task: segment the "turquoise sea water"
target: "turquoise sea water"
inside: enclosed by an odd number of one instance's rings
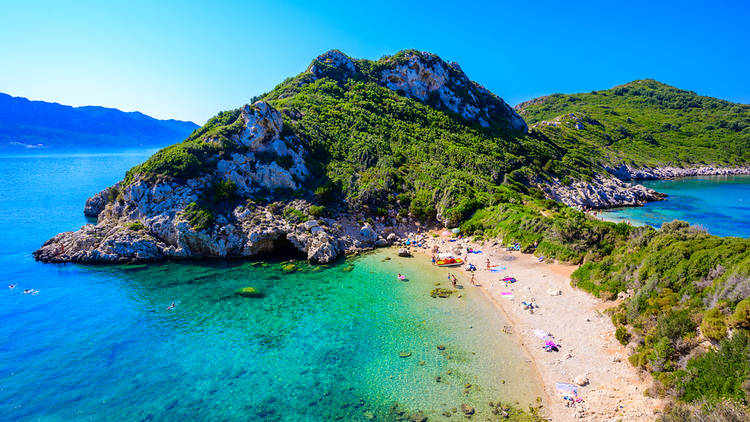
[[[540,395],[532,369],[512,339],[500,333],[504,322],[487,298],[471,287],[462,290],[463,298],[431,299],[428,292],[446,275],[423,260],[397,258],[391,250],[378,252],[322,268],[300,263],[300,272],[283,275],[279,262],[220,261],[111,266],[49,265],[34,262],[30,253],[53,234],[85,224],[81,209],[85,198],[120,179],[126,169],[148,157],[150,152],[127,154],[0,158],[0,346],[0,419],[27,421],[113,420],[368,420],[370,415],[385,420],[401,410],[408,415],[421,410],[433,420],[463,403],[474,405],[480,415],[488,411],[487,402],[500,399],[527,405]],[[260,288],[266,296],[258,299],[238,297],[232,291],[245,285]],[[36,296],[21,294],[27,287],[40,290]],[[396,281],[398,271],[408,276],[408,282]],[[15,291],[5,287],[17,282]],[[405,359],[398,353],[411,352]],[[165,310],[174,301],[175,309]]]
[[[614,221],[627,221],[636,224],[660,227],[662,223],[672,221],[676,219],[686,221],[704,227],[712,234],[722,236],[733,236],[746,237],[750,236],[750,176],[706,176],[670,180],[644,181],[639,184],[670,195],[666,200],[648,203],[644,206],[615,209],[600,213],[603,218]]]

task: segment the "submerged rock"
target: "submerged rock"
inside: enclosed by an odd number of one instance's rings
[[[452,294],[457,292],[458,291],[446,288],[435,288],[430,292],[430,296],[434,298],[440,297],[441,298],[447,298],[451,296]]]
[[[259,289],[252,287],[244,287],[246,288],[241,288],[236,290],[234,294],[245,297],[258,298],[263,297],[264,295]]]

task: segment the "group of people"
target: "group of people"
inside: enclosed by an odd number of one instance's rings
[[[23,294],[36,294],[40,292],[37,290],[31,289],[27,289],[23,291]],[[10,290],[14,290],[17,286],[17,284],[11,284],[8,286]]]

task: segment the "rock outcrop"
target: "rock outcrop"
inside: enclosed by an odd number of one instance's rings
[[[454,62],[448,63],[432,53],[410,50],[378,61],[379,73],[375,74],[376,81],[379,85],[400,93],[406,96],[455,113],[466,119],[487,127],[493,124],[502,125],[514,130],[527,131],[528,126],[521,116],[510,106],[497,96],[484,87],[469,79],[458,64]],[[331,50],[317,57],[308,69],[315,79],[326,77],[340,79],[361,73],[354,61],[338,50]]]
[[[626,206],[640,206],[650,201],[662,200],[667,196],[643,186],[624,182],[614,177],[603,175],[597,175],[589,181],[577,181],[566,185],[557,179],[541,182],[536,185],[545,192],[547,197],[576,208],[590,208],[599,209]]]
[[[572,207],[601,209],[628,206],[641,206],[647,202],[665,199],[667,195],[646,187],[631,182],[637,180],[646,180],[667,179],[681,177],[717,175],[743,175],[750,174],[750,167],[727,167],[707,166],[686,168],[676,167],[648,167],[634,168],[624,164],[616,167],[605,167],[606,173],[598,174],[588,182],[578,181],[565,185],[559,179],[545,180],[538,180],[533,183],[544,191],[547,197],[564,203]]]

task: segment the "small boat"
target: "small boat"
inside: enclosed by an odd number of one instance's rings
[[[436,261],[436,265],[440,267],[453,267],[462,265],[464,262],[463,260],[459,258],[450,257],[448,258],[443,258],[439,259]]]

